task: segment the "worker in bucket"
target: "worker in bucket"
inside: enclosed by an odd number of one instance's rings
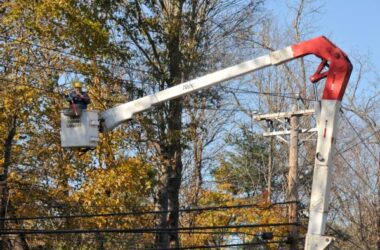
[[[70,107],[66,110],[64,114],[71,117],[80,117],[82,111],[87,109],[87,105],[91,102],[89,97],[85,88],[82,88],[82,84],[80,81],[76,80],[72,82],[74,90],[69,93],[70,94],[65,95],[65,99],[70,103]]]

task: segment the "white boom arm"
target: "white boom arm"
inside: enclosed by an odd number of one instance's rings
[[[282,63],[293,58],[293,53],[290,46],[287,48],[273,52],[271,54],[230,67],[180,84],[151,95],[143,97],[134,101],[132,101],[110,109],[100,114],[100,117],[103,121],[103,131],[107,131],[111,130],[120,124],[128,120],[132,119],[133,115],[149,109],[154,105],[167,101],[174,98],[177,98],[204,88],[210,87],[219,83],[254,71],[272,65]]]
[[[308,230],[306,237],[305,250],[318,250],[325,249],[335,239],[332,237],[324,236],[329,208],[330,192],[332,169],[333,144],[335,143],[335,138],[339,115],[340,105],[341,101],[331,100],[323,100],[316,104],[320,107],[316,107],[317,112],[317,128],[318,132],[316,152],[314,169],[313,173],[312,190],[310,201],[310,208]]]
[[[333,146],[336,136],[336,130],[340,105],[353,67],[346,54],[323,36],[293,45],[281,50],[275,51],[267,55],[195,79],[175,86],[151,95],[118,106],[105,111],[100,114],[101,128],[102,132],[110,131],[125,121],[132,119],[134,115],[149,109],[154,105],[215,85],[219,83],[254,71],[271,65],[275,65],[310,54],[314,54],[323,60],[315,73],[309,79],[314,83],[327,77],[320,106],[320,113],[317,118],[318,122],[318,136],[310,206],[310,214],[305,246],[305,250],[323,250],[332,242],[333,238],[324,236],[328,211],[331,181]],[[71,119],[61,113],[61,141],[62,147],[71,148],[94,148],[98,140],[98,113],[87,111],[79,118]],[[327,65],[329,70],[322,72]]]

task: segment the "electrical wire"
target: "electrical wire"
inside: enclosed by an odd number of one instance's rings
[[[19,234],[75,234],[82,234],[105,233],[124,233],[128,234],[133,233],[165,233],[181,231],[204,230],[227,229],[255,228],[266,227],[283,227],[292,225],[299,226],[299,223],[264,223],[262,224],[251,224],[237,225],[215,226],[200,226],[188,227],[168,228],[164,229],[150,228],[119,229],[119,228],[93,229],[57,229],[53,230],[37,229],[10,229],[0,230],[0,235]]]
[[[334,229],[331,225],[328,224],[326,225],[328,229],[329,229],[335,233],[337,234],[335,235],[339,237],[341,234],[338,230]],[[360,246],[352,241],[353,240],[348,239],[344,240],[350,242],[350,243],[358,248],[358,249],[365,250],[365,249]],[[309,220],[309,216],[308,215],[304,215],[304,217],[308,220]],[[301,224],[300,226],[305,228],[306,230],[306,227],[305,226]]]
[[[234,93],[246,94],[250,94],[263,95],[276,97],[280,98],[295,99],[299,100],[299,97],[292,96],[285,94],[278,93],[272,92],[266,92],[254,91],[242,89],[236,89],[241,92],[236,92]],[[25,84],[19,84],[18,82],[10,80],[6,78],[0,78],[0,80],[2,80],[19,85],[26,86],[37,89],[49,92],[54,92],[40,87],[37,87]],[[231,111],[235,111],[236,109],[232,110],[220,108],[199,108],[197,109],[217,110]],[[115,78],[111,78],[112,80],[116,80],[126,82],[130,82],[130,81],[123,79]],[[80,72],[70,70],[66,70],[65,72],[74,73],[82,73]],[[62,69],[58,69],[53,67],[49,67],[47,68],[52,69],[58,71],[62,71]],[[304,99],[303,97],[303,100],[313,102],[311,101],[315,101],[311,99]],[[223,88],[229,88],[227,89],[233,90],[233,88],[225,87]],[[39,66],[37,67],[46,68],[43,66]],[[242,108],[241,111],[245,111]],[[133,80],[133,82],[137,82],[135,81]],[[58,94],[60,93],[55,92]]]
[[[95,76],[95,75],[88,71],[86,72],[85,70],[84,72],[76,70],[66,69],[62,68],[58,68],[51,66],[49,66],[37,65],[33,63],[23,62],[15,60],[13,62],[19,63],[24,65],[28,65],[34,67],[34,66],[43,69],[47,69],[52,70],[59,73],[59,72],[63,72],[73,74],[84,74],[92,76]],[[113,81],[124,82],[128,83],[131,82],[139,82],[141,81],[132,80],[134,81],[118,78],[112,77],[106,78],[96,75],[98,77],[108,80],[110,80],[109,79]],[[0,65],[1,66],[6,66],[4,65]]]
[[[265,242],[246,243],[234,244],[215,245],[208,246],[208,245],[191,246],[175,248],[158,248],[158,250],[162,250],[164,249],[168,250],[183,249],[209,249],[218,248],[218,249],[222,248],[241,247],[245,247],[262,245],[271,244],[279,244],[288,243],[285,241],[267,241]]]
[[[156,214],[164,214],[173,212],[186,213],[194,212],[213,211],[233,209],[239,209],[250,208],[254,207],[263,210],[268,210],[274,206],[298,203],[297,201],[289,201],[283,202],[273,203],[267,206],[264,206],[256,204],[239,205],[231,206],[217,206],[211,207],[195,208],[179,209],[175,211],[173,210],[149,211],[136,211],[121,213],[114,213],[92,214],[88,214],[66,215],[48,216],[26,217],[12,217],[0,218],[0,221],[11,221],[34,220],[58,219],[79,218],[102,217],[125,216],[137,215]]]
[[[292,95],[288,93],[282,94],[284,93],[280,93],[266,92],[254,91],[245,89],[241,89],[229,87],[223,87],[223,89],[234,91],[234,93],[247,94],[255,94],[272,96],[277,97],[292,99],[296,99],[297,100],[301,98],[298,96],[290,96]],[[307,101],[313,102],[316,100],[306,98],[302,98],[302,100]]]
[[[293,99],[297,99],[297,100],[301,97],[292,96],[280,93],[276,93],[264,92],[254,91],[243,89],[238,89],[230,87],[223,87],[224,89],[228,89],[235,92],[235,93],[246,94],[255,94],[273,96],[277,97]],[[18,60],[13,60],[13,62],[19,63],[27,65],[34,66],[41,68],[44,68],[57,71],[59,72],[74,73],[78,73],[82,74],[83,72],[79,71],[63,69],[63,68],[59,69],[55,67],[38,65],[26,62],[16,61]],[[69,55],[88,60],[92,60],[92,59],[65,52],[60,51],[59,53],[65,53]],[[302,100],[307,101],[316,101],[312,99],[302,98]],[[114,80],[125,81],[127,80],[115,78],[110,78]],[[30,45],[37,46],[39,45],[37,45],[26,42],[23,42]],[[141,71],[140,69],[131,68],[129,69],[134,70]],[[49,48],[44,48],[47,49],[52,50],[57,52],[59,51]],[[143,71],[141,72],[146,73],[150,73],[147,71]],[[0,37],[5,37],[0,35]],[[21,42],[23,41],[18,41]]]
[[[51,90],[26,84],[21,84],[13,80],[8,79],[6,78],[0,77],[0,80],[6,81],[10,83],[13,83],[20,86],[24,86],[40,90],[50,93],[58,95],[62,95],[61,93]],[[265,95],[272,96],[280,98],[294,99],[298,99],[298,97],[294,97],[285,95],[280,93],[273,93],[267,92],[251,91],[247,90],[245,93],[261,95]],[[246,110],[240,109],[232,109],[218,108],[206,107],[204,108],[197,108],[200,109],[211,110],[230,111],[240,111],[244,112]],[[308,99],[304,99],[307,101],[312,101],[314,100]],[[129,81],[127,80],[122,80],[125,81]]]
[[[369,188],[371,188],[369,184],[358,174],[354,168],[342,154],[352,149],[356,146],[360,144],[365,144],[365,140],[367,140],[373,136],[377,133],[380,132],[380,130],[378,130],[374,132],[361,140],[357,143],[342,150],[335,150],[336,154],[338,154],[345,162],[355,173]],[[315,164],[311,162],[304,156],[305,155],[300,154],[301,156],[306,162],[307,163],[312,166]],[[303,142],[302,141],[299,145],[303,144]]]
[[[358,142],[353,145],[350,146],[342,150],[340,150],[340,153],[344,153],[354,148],[354,147],[363,143],[367,140],[374,136],[376,134],[380,132],[380,128],[379,130],[377,130],[372,133]]]
[[[58,53],[62,55],[67,55],[72,56],[89,61],[94,61],[98,63],[101,63],[114,67],[126,68],[131,70],[138,71],[142,73],[149,73],[149,71],[147,71],[135,68],[128,66],[122,66],[108,62],[99,59],[95,59],[83,56],[80,56],[76,54],[49,47],[31,43],[33,42],[21,41],[20,41],[15,38],[10,37],[8,36],[0,35],[0,38],[5,39],[4,42],[8,42],[10,39],[12,42],[16,42],[33,46],[51,51],[53,51]]]
[[[368,146],[367,144],[356,129],[351,122],[347,117],[343,115],[343,116],[347,122],[354,131],[357,136],[358,136],[359,140],[363,143],[365,147],[368,151],[374,158],[375,160],[379,162],[380,161],[377,157]]]
[[[351,146],[349,149],[345,149],[345,150],[346,151],[342,152],[338,150],[334,151],[337,152],[334,154],[338,154],[349,167],[353,172],[354,170],[355,175],[366,185],[371,189],[373,189],[372,188],[368,182],[360,175],[348,161],[343,155],[343,153],[353,148]],[[312,166],[315,164],[313,163],[306,158],[306,156],[299,154],[306,162],[307,163]],[[360,143],[362,143],[361,141]]]
[[[189,232],[179,232],[177,233],[184,234],[212,234],[219,235],[230,234],[232,235],[237,234],[241,234],[249,236],[258,237],[262,237],[262,234],[255,234],[239,231],[230,232],[222,231],[193,231]],[[288,235],[271,235],[275,238],[283,238],[288,237]]]
[[[41,69],[47,69],[52,70],[58,72],[63,72],[71,74],[77,74],[77,73],[81,74],[84,72],[80,71],[69,69],[63,68],[59,68],[51,66],[48,66],[34,63],[19,61],[14,59],[13,58],[12,63],[14,63],[31,66],[32,67],[37,67]],[[1,64],[1,66],[6,66],[8,65]],[[85,72],[85,73],[89,73],[87,72]]]
[[[0,77],[0,81],[4,81],[15,84],[15,85],[19,86],[23,86],[38,90],[44,91],[44,92],[53,94],[61,96],[63,94],[50,89],[38,87],[37,86],[33,86],[29,84],[24,84],[14,81],[11,80],[6,78]],[[4,91],[2,90],[0,90],[0,91]]]
[[[264,237],[262,233],[254,233],[256,234],[240,231],[180,231],[176,232],[176,233],[189,236],[190,235],[241,235],[250,236],[258,238]],[[272,234],[273,238],[286,238],[290,236],[288,235],[282,235]],[[51,239],[51,236],[47,235],[43,236],[38,236],[39,239]],[[93,238],[89,236],[86,236],[86,239],[95,240],[97,239],[96,236]],[[267,234],[270,231],[266,231]],[[108,240],[104,240],[102,241],[106,241]]]
[[[372,190],[373,189],[369,183],[362,177],[348,161],[343,155],[343,154],[338,151],[337,152],[338,154],[349,167],[355,174],[364,184],[368,186],[368,188]]]
[[[269,241],[254,242],[240,243],[233,244],[205,245],[193,245],[185,246],[174,248],[153,248],[159,250],[167,250],[174,249],[172,250],[185,249],[206,249],[219,248],[217,249],[235,247],[254,246],[272,244],[287,244],[287,241],[283,240],[273,240]],[[94,244],[103,243],[119,243],[123,244],[127,243],[129,247],[131,243],[131,239],[104,239],[97,237],[90,238],[86,237],[87,238],[70,238],[70,244],[72,242],[85,244],[86,246]],[[38,237],[31,240],[41,240],[62,241],[67,239],[60,240],[56,238],[46,237]],[[141,241],[133,241],[136,245],[135,249],[147,249],[146,247],[137,247],[137,245],[143,246],[145,244]],[[9,239],[10,241],[14,241],[16,239]],[[281,237],[287,237],[286,235]],[[88,242],[92,240],[94,242]]]
[[[327,225],[328,228],[332,231],[338,235],[342,234],[337,230],[332,227],[333,226]],[[344,240],[347,241],[351,243],[353,245],[359,249],[363,249],[364,250],[364,248],[363,248],[357,244],[355,243],[351,240],[349,239]]]
[[[278,93],[263,92],[247,90],[245,89],[238,89],[230,87],[223,87],[223,89],[227,89],[236,92],[234,93],[247,94],[254,94],[265,95],[284,98],[295,99],[299,99],[299,97],[287,95],[286,94]],[[63,69],[64,68],[55,68],[57,67],[39,65],[31,63],[18,61],[13,59],[13,63],[14,62],[26,65],[34,66],[47,69],[52,70],[59,72],[73,73],[77,73],[81,74],[84,72],[79,71]],[[89,58],[83,57],[73,54],[65,52],[59,51],[61,53],[65,53],[69,55],[88,60],[92,60]],[[125,82],[126,80],[128,83],[128,80],[116,78],[111,78],[111,79]],[[316,101],[312,99],[302,98],[303,100],[308,101]],[[26,42],[23,42],[30,45],[37,46],[39,45],[37,45]],[[52,50],[57,52],[57,50],[52,49],[43,47],[43,48]],[[131,68],[129,69],[136,70],[140,70],[138,69]],[[146,73],[150,72],[144,71],[142,72]],[[0,35],[0,37],[5,37]],[[3,80],[5,80],[4,77]]]

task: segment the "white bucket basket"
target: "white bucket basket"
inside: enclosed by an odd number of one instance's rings
[[[99,139],[99,125],[98,112],[94,111],[83,110],[81,116],[76,118],[70,117],[65,115],[63,110],[61,110],[61,146],[64,148],[94,148],[97,146]]]

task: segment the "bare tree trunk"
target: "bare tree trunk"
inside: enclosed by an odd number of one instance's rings
[[[169,210],[169,213],[161,215],[159,222],[159,228],[173,230],[169,232],[161,232],[156,235],[156,244],[158,248],[179,247],[178,232],[172,229],[178,229],[178,223],[179,215],[178,211],[179,207],[179,200],[178,200],[182,174],[182,159],[181,161],[182,154],[180,134],[182,123],[181,117],[182,105],[179,101],[170,101],[170,106],[174,108],[170,112],[168,120],[169,126],[168,125],[169,137],[169,145],[162,145],[161,148],[162,161],[161,169],[160,186],[156,196],[156,207],[159,210]]]
[[[8,176],[9,168],[11,164],[12,148],[12,144],[14,140],[16,134],[17,124],[17,117],[15,114],[10,120],[8,133],[5,141],[4,148],[4,162],[2,168],[2,173],[0,177],[0,191],[1,199],[0,214],[0,218],[5,218],[8,212],[9,198],[9,190],[7,184],[7,180]],[[15,235],[13,236],[2,236],[0,244],[1,249],[16,249],[18,250],[29,249],[24,236],[22,235]],[[0,230],[6,230],[5,224],[5,220],[0,220]]]
[[[11,235],[7,236],[6,237],[4,241],[6,247],[5,247],[1,249],[18,250],[26,250],[30,249],[28,245],[27,241],[24,234],[19,234],[15,235]],[[10,217],[16,217],[16,214],[13,212],[15,211],[14,208],[10,202],[8,202],[8,212]],[[15,221],[15,224],[17,225],[17,229],[21,227],[20,223],[21,225],[20,221]]]
[[[8,235],[2,244],[1,249],[14,250],[24,250],[29,249],[29,248],[24,235]]]
[[[168,184],[167,177],[166,169],[165,171],[166,166],[162,166],[161,168],[158,187],[155,196],[155,209],[158,211],[167,211],[168,209],[168,199],[167,182]],[[156,248],[167,248],[168,244],[168,234],[165,232],[158,232],[156,235],[155,240],[155,244]],[[164,213],[159,216],[158,227],[161,231],[167,229],[167,215],[168,214]]]
[[[202,139],[196,139],[194,143],[195,148],[194,155],[194,181],[195,185],[194,190],[194,196],[193,205],[196,206],[198,205],[199,193],[201,189],[202,185],[203,178],[202,175],[202,158],[203,150]]]
[[[191,182],[191,190],[190,201],[191,205],[196,207],[198,203],[198,194],[199,190],[202,180],[201,170],[202,166],[202,147],[199,147],[199,140],[195,139],[194,138],[193,145],[193,166]]]
[[[8,201],[8,192],[7,181],[9,168],[11,164],[12,147],[12,143],[16,134],[16,125],[17,117],[15,116],[10,119],[8,134],[5,141],[4,150],[4,161],[2,169],[1,181],[0,186],[1,203],[0,210],[0,216],[1,218],[5,218],[7,213]],[[0,223],[0,230],[5,230],[5,220],[1,220]],[[4,239],[2,236],[2,244],[0,245],[4,246]]]
[[[181,100],[171,100],[169,103],[167,119],[164,121],[167,125],[167,130],[166,134],[167,142],[162,142],[161,149],[161,171],[162,175],[161,180],[161,190],[158,190],[158,205],[161,209],[170,211],[167,215],[163,214],[160,219],[160,227],[172,230],[167,233],[159,233],[156,238],[156,245],[160,248],[179,247],[179,241],[178,232],[174,230],[178,228],[179,218],[179,191],[181,183],[182,171],[182,151],[181,138],[183,105]],[[180,50],[181,18],[182,13],[183,1],[179,1],[174,3],[165,3],[171,10],[170,17],[171,21],[169,27],[168,49],[169,63],[169,73],[168,88],[181,81],[181,60],[182,56]]]
[[[161,1],[123,1],[122,6],[126,7],[122,12],[126,17],[114,19],[125,29],[126,40],[131,41],[142,55],[142,59],[152,70],[150,77],[154,78],[157,85],[153,86],[154,91],[169,88],[196,73],[196,69],[205,67],[202,58],[215,57],[209,56],[210,48],[215,46],[215,51],[219,51],[216,47],[217,43],[223,41],[226,37],[235,32],[241,32],[240,27],[251,31],[251,24],[245,21],[250,18],[236,10],[225,18],[219,17],[220,10],[225,9],[224,4],[214,1],[187,1],[183,0],[173,1],[165,0]],[[155,244],[157,248],[179,247],[179,238],[176,230],[178,226],[178,214],[179,202],[178,198],[182,175],[182,148],[184,143],[181,139],[183,106],[181,100],[173,100],[164,103],[156,113],[156,124],[148,124],[147,127],[155,127],[154,134],[148,134],[149,140],[154,142],[157,151],[158,171],[158,182],[156,186],[154,201],[156,210],[171,210],[167,213],[158,216],[158,228],[168,231],[156,233]],[[245,6],[250,10],[240,9],[249,15],[257,6],[261,5],[261,0]],[[199,184],[201,180],[201,166],[197,165]]]
[[[105,238],[103,234],[101,233],[97,233],[96,236],[96,240],[98,244],[97,245],[97,249],[100,250],[105,250],[104,241],[105,243]]]

